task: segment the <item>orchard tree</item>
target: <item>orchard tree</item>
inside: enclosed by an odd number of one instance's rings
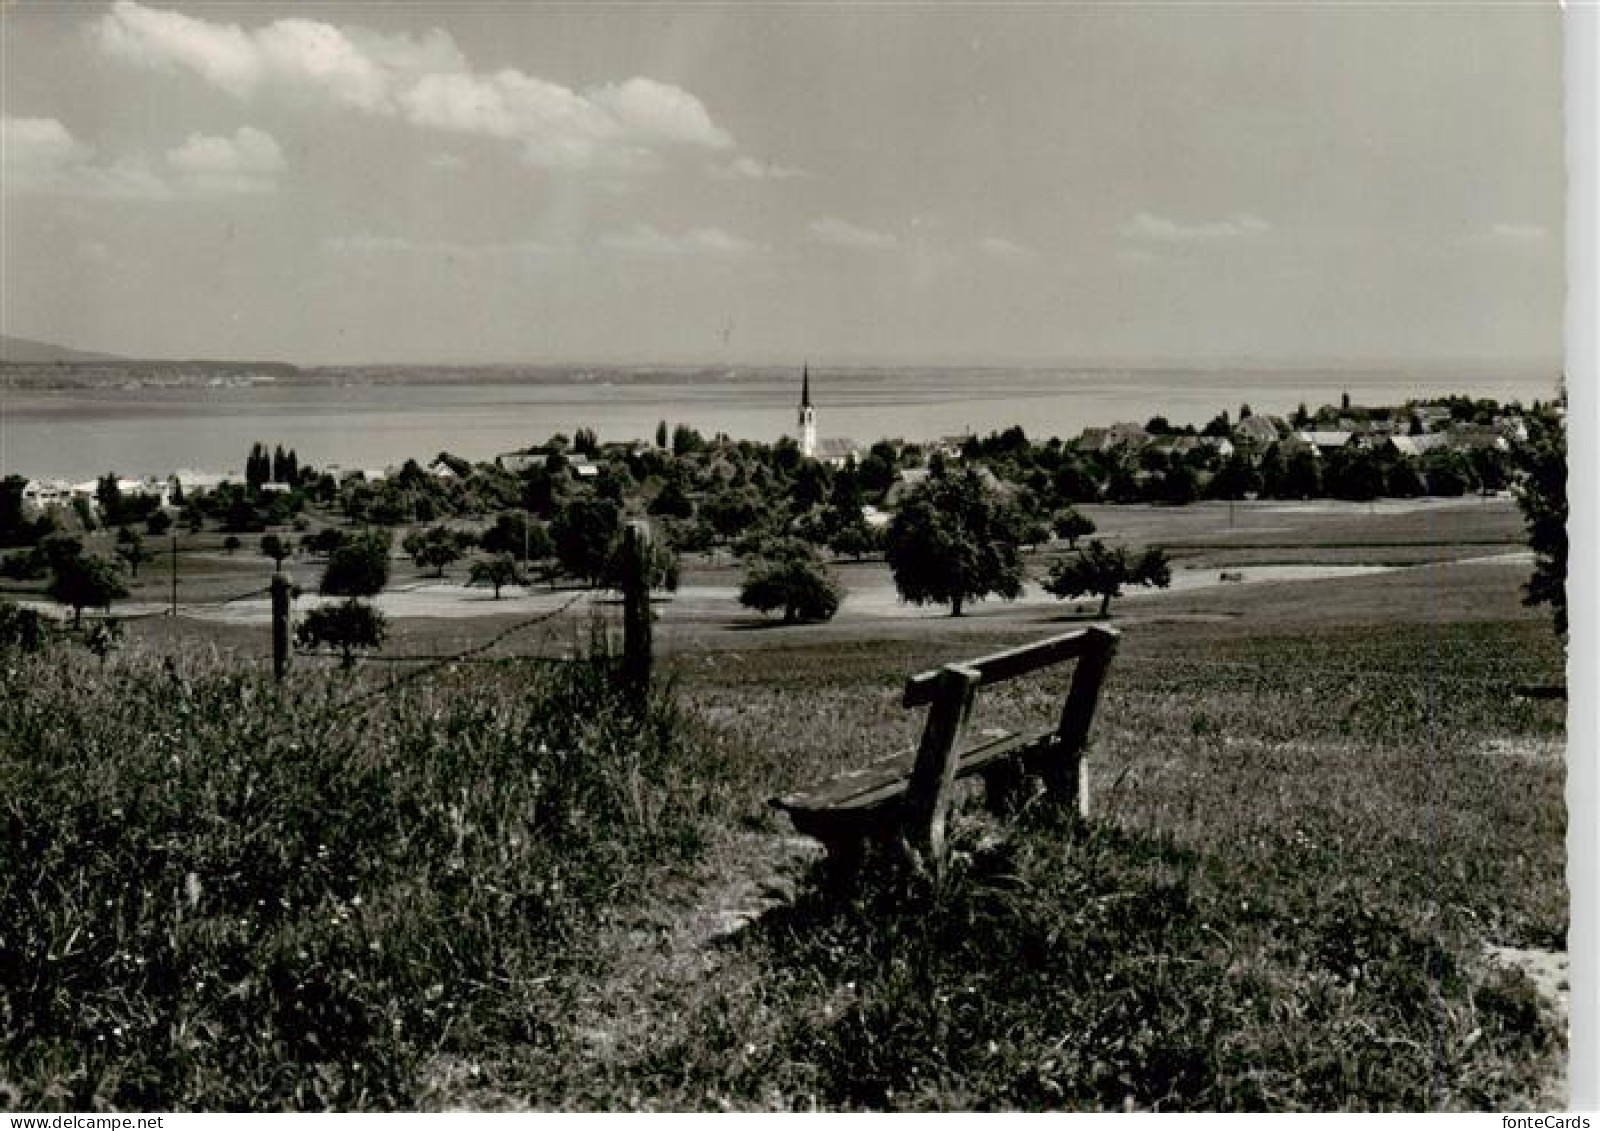
[[[604,579],[612,548],[620,533],[620,513],[618,507],[610,501],[587,496],[577,496],[564,505],[552,521],[550,529],[558,561],[568,573],[591,584],[596,584]]]
[[[305,648],[331,647],[341,656],[341,667],[347,670],[353,667],[358,653],[375,650],[381,646],[387,634],[387,621],[382,612],[353,596],[343,601],[310,609],[296,624],[296,643]]]
[[[526,584],[525,580],[518,571],[516,561],[510,554],[498,554],[486,559],[481,559],[472,563],[469,573],[469,585],[487,585],[492,586],[495,600],[499,600],[503,586],[511,584]]]
[[[994,595],[1010,600],[1021,594],[1023,573],[1018,547],[1020,523],[1011,505],[970,466],[935,471],[907,495],[887,530],[885,553],[901,598],[916,604],[950,604],[952,616],[961,616],[966,603]]]
[[[1096,526],[1093,521],[1074,508],[1069,507],[1056,512],[1051,521],[1056,536],[1066,540],[1070,548],[1075,549],[1078,538],[1087,536],[1095,532]]]
[[[434,569],[436,577],[442,578],[446,567],[459,560],[463,555],[462,539],[460,535],[443,525],[430,527],[425,531],[415,531],[407,535],[402,543],[402,547],[419,569]]]
[[[552,557],[556,551],[546,525],[536,521],[527,511],[511,510],[497,515],[494,525],[479,537],[479,545],[487,552],[509,554],[520,561],[533,561]]]
[[[259,546],[260,552],[274,562],[275,572],[280,572],[284,561],[291,555],[291,549],[287,540],[276,534],[270,533],[261,537]]]
[[[222,547],[227,554],[231,557],[242,545],[242,541],[237,535],[230,534],[222,541]]]
[[[388,582],[390,569],[389,556],[391,537],[388,531],[366,530],[350,538],[331,550],[320,584],[320,591],[326,595],[353,597],[368,597],[379,594]]]
[[[118,532],[115,551],[117,558],[127,565],[133,578],[137,578],[140,565],[152,559],[146,550],[143,535],[128,527],[123,527]]]
[[[1054,565],[1044,588],[1059,598],[1070,599],[1086,595],[1101,597],[1100,618],[1108,616],[1110,601],[1121,594],[1125,585],[1167,588],[1171,582],[1170,561],[1160,548],[1152,548],[1135,557],[1124,547],[1108,548],[1099,538],[1091,541],[1073,557],[1063,558]]]
[[[72,609],[74,626],[80,625],[83,608],[101,608],[109,610],[112,600],[128,596],[128,591],[115,564],[101,557],[78,553],[59,557],[51,563],[53,575],[47,593],[59,603]]]
[[[787,539],[768,546],[764,554],[750,559],[739,596],[740,603],[765,614],[782,609],[784,623],[828,621],[834,616],[845,592],[812,547],[800,539]]]

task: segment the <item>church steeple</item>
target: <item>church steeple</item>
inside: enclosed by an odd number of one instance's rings
[[[815,410],[811,401],[809,383],[809,365],[807,361],[803,367],[802,394],[798,414],[798,422],[800,430],[800,448],[802,457],[814,459],[817,445]]]

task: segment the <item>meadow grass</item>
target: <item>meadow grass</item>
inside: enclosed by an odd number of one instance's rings
[[[0,681],[0,813],[0,1087],[18,1108],[391,1108],[417,1105],[420,1067],[443,1049],[552,1040],[569,969],[592,957],[575,942],[600,909],[639,898],[662,873],[696,854],[703,809],[722,811],[717,783],[737,779],[662,700],[637,719],[611,693],[604,663],[445,671],[403,685],[356,710],[340,708],[360,688],[310,672],[282,686],[235,666],[166,665],[131,656],[100,667],[59,650],[36,659],[7,659]]]

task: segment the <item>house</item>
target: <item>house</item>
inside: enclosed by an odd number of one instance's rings
[[[1355,438],[1355,434],[1349,431],[1314,430],[1295,433],[1296,438],[1315,447],[1321,453],[1344,448],[1350,445]]]
[[[816,441],[815,458],[831,467],[838,468],[842,467],[852,460],[860,460],[860,447],[854,439],[830,437]]]
[[[1423,434],[1443,429],[1450,423],[1452,416],[1450,407],[1441,405],[1417,405],[1411,409],[1411,418],[1413,423]]]
[[[72,489],[69,481],[58,479],[30,479],[24,485],[21,498],[21,506],[28,511],[44,511],[70,503]]]
[[[1278,441],[1287,431],[1287,427],[1279,417],[1256,414],[1240,419],[1234,427],[1233,433],[1235,441],[1262,446]]]
[[[1417,459],[1428,451],[1445,445],[1448,441],[1448,437],[1440,433],[1413,435],[1395,435],[1388,438],[1387,442],[1398,455]]]
[[[600,466],[594,463],[588,456],[574,454],[567,459],[567,469],[580,479],[597,478],[601,470]]]
[[[425,468],[428,473],[440,479],[465,479],[471,476],[472,468],[470,461],[441,451]]]
[[[1464,451],[1475,450],[1485,450],[1508,451],[1510,446],[1507,440],[1493,424],[1481,425],[1464,423],[1451,425],[1445,433],[1449,445],[1452,449]]]
[[[1529,433],[1525,421],[1518,415],[1504,415],[1494,419],[1494,425],[1501,435],[1512,443],[1525,443],[1529,438]]]
[[[1118,423],[1105,427],[1086,427],[1074,443],[1077,450],[1090,453],[1107,454],[1125,447],[1142,448],[1149,439],[1149,433],[1138,423]]]

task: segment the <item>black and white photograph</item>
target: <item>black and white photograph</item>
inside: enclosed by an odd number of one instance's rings
[[[1568,614],[1568,410],[1592,395],[1569,358],[1569,10],[1553,3],[597,3],[22,0],[0,4],[0,1114],[307,1112],[1554,1112],[1575,1106],[1570,838],[1594,820],[1569,807],[1569,650],[1593,625]]]

